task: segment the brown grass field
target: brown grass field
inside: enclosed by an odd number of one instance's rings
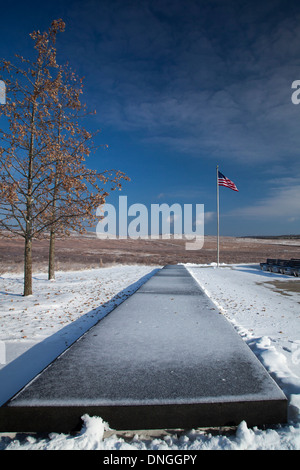
[[[121,239],[117,240],[103,239],[98,239],[93,235],[88,235],[74,236],[56,241],[56,270],[65,271],[104,267],[119,264],[131,264],[160,265],[183,263],[211,263],[217,261],[217,239],[213,236],[206,236],[202,250],[187,251],[183,240],[170,239],[150,240],[143,240]],[[260,239],[225,237],[220,237],[220,263],[257,263],[262,262],[269,258],[280,258],[285,259],[300,258],[300,239]],[[14,239],[0,237],[0,273],[9,272],[23,272],[23,258],[24,242],[22,238]],[[33,271],[47,271],[48,240],[35,240],[33,244]]]

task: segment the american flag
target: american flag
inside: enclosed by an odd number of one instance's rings
[[[235,191],[239,191],[238,190],[235,184],[229,179],[225,176],[219,171],[218,172],[218,185],[220,186],[224,186],[229,188]]]

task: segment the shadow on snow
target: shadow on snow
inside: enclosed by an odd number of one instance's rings
[[[121,291],[104,304],[90,311],[83,315],[75,321],[67,325],[49,337],[32,347],[0,370],[0,383],[2,384],[0,392],[0,407],[4,404],[40,373],[61,354],[73,344],[89,330],[111,312],[119,305],[135,292],[151,277],[160,269],[155,269]]]

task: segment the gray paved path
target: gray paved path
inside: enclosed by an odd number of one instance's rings
[[[287,420],[287,400],[282,392],[235,330],[203,292],[197,283],[183,265],[171,266],[162,269],[149,280],[135,293],[84,335],[5,406],[0,408],[0,431],[56,431],[65,432],[80,428],[80,417],[86,413],[101,416],[114,429],[193,428],[204,426],[238,425],[243,419],[250,425],[276,424]]]

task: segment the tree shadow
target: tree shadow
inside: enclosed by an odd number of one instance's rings
[[[19,279],[13,278],[0,276],[0,280],[12,281],[12,279],[15,283],[23,285],[24,282],[23,277]],[[23,297],[23,293],[17,294],[13,292],[0,291],[0,294],[5,295],[10,295],[18,297]]]
[[[0,294],[3,295],[8,295],[16,297],[23,297],[23,294],[18,294],[10,292],[2,291],[0,291]]]
[[[288,279],[293,278],[293,276],[281,274],[282,273],[275,273],[261,270],[259,264],[255,264],[251,265],[246,264],[244,265],[235,265],[233,269],[241,272],[245,272],[251,274],[260,275],[271,279],[277,277],[275,278]]]

